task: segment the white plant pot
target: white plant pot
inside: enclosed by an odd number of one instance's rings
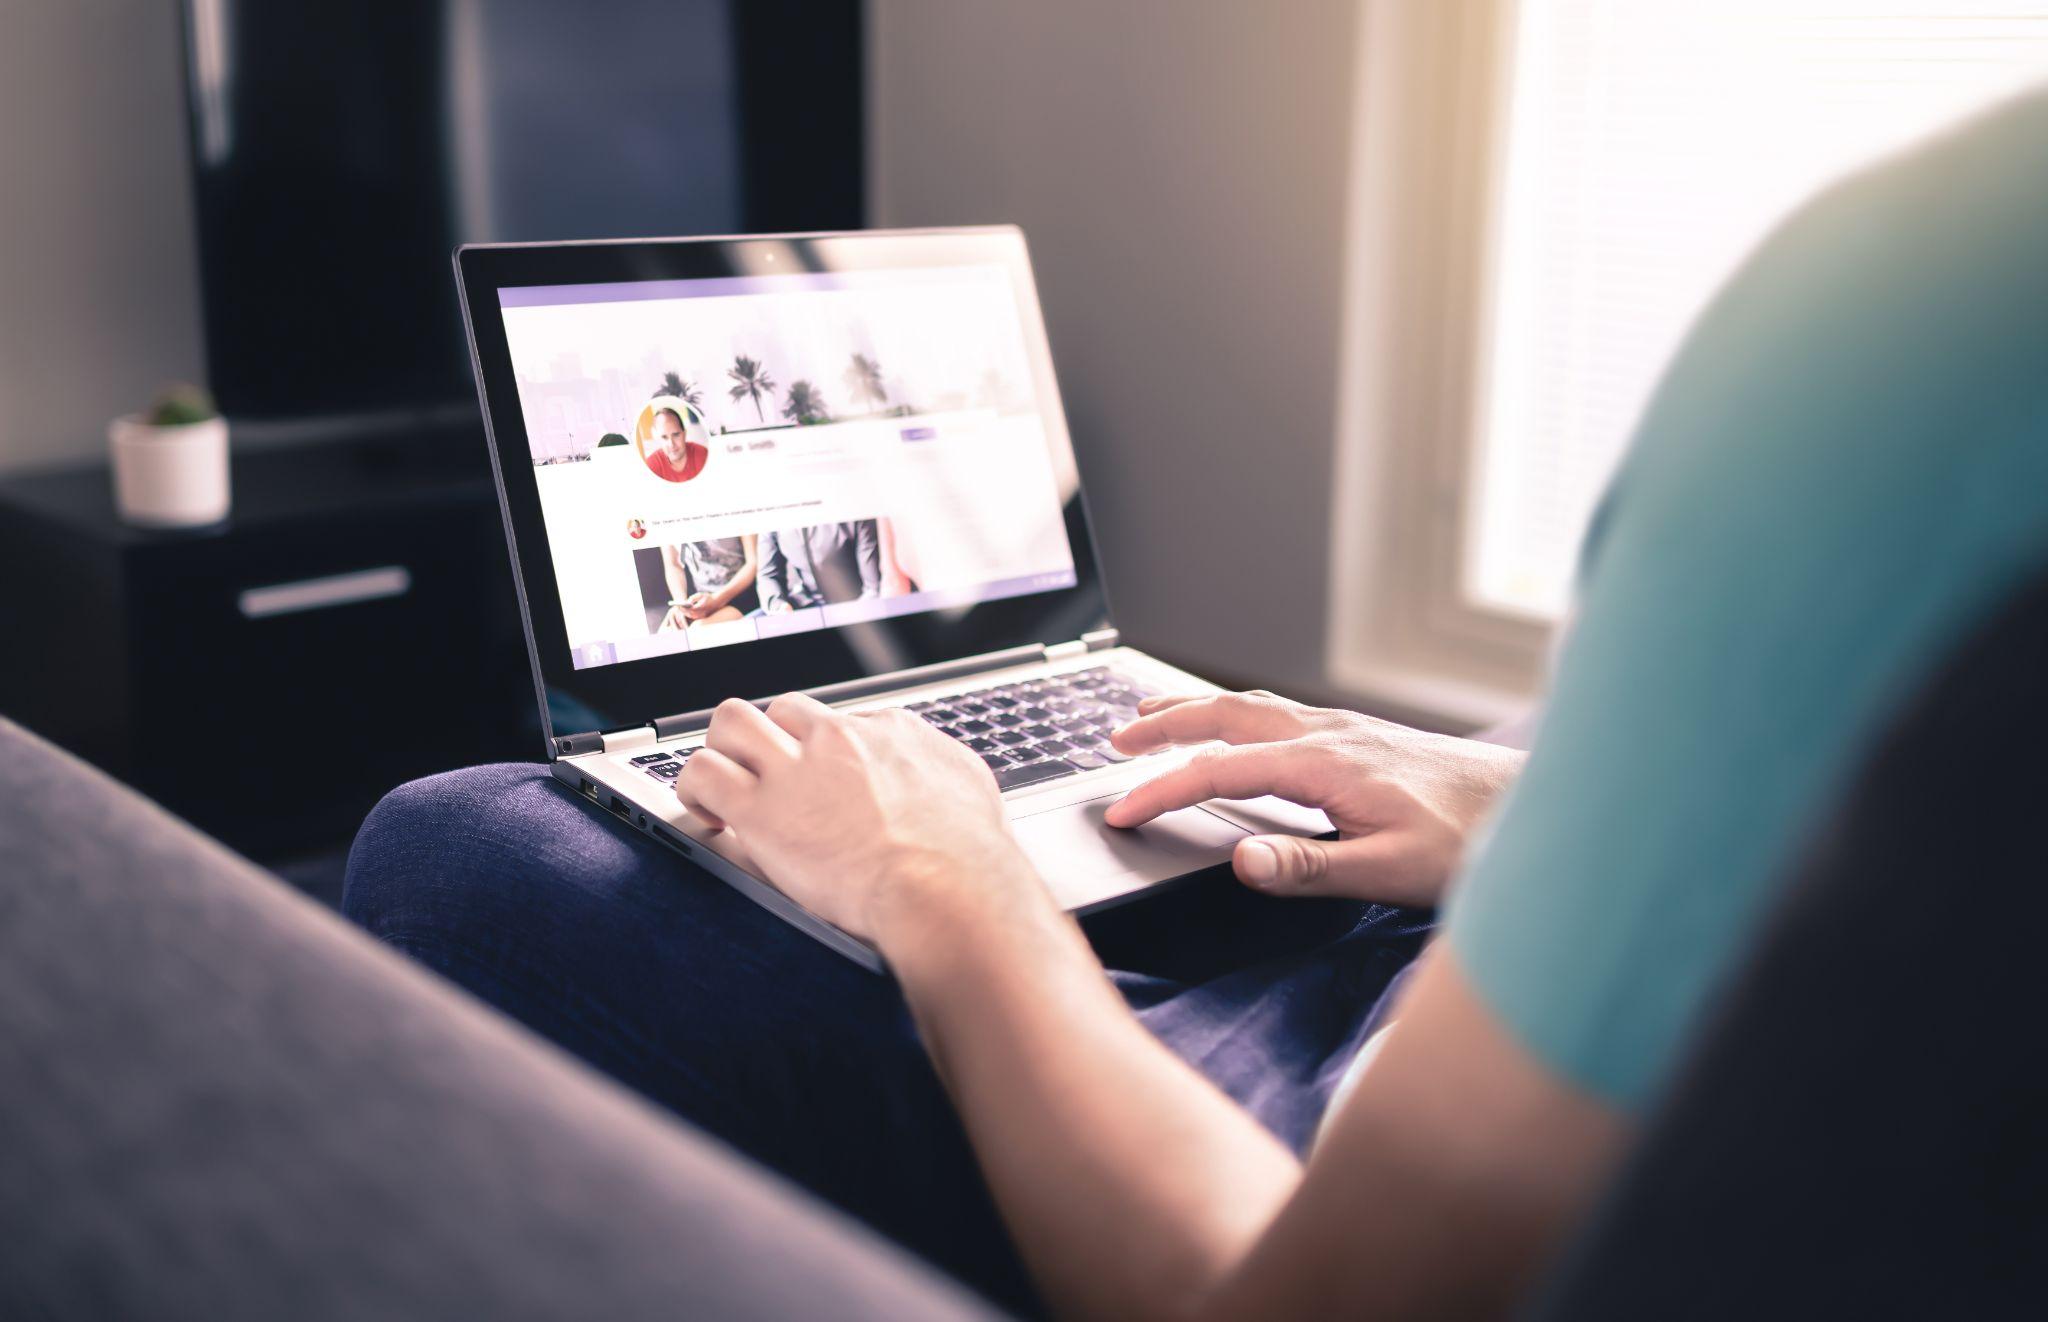
[[[218,523],[228,516],[230,501],[227,421],[218,417],[187,425],[163,427],[149,425],[139,414],[114,419],[108,430],[116,508],[123,520],[133,525],[156,528],[191,527]]]

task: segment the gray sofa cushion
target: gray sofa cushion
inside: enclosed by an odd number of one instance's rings
[[[946,1318],[980,1315],[977,1302],[889,1245],[663,1116],[367,938],[111,780],[0,719],[0,1316],[295,1317],[831,1317]]]

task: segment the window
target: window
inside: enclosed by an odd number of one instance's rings
[[[1483,360],[1488,363],[1469,505],[1463,587],[1472,605],[1554,619],[1563,612],[1582,528],[1658,378],[1696,314],[1769,228],[1825,182],[2048,75],[2048,5],[1972,0],[1941,4],[1903,0],[1525,0],[1514,37],[1495,299]]]
[[[1827,182],[2034,83],[2048,82],[2048,0],[1485,0],[1455,7],[1371,0],[1363,27],[1349,263],[1350,332],[1347,376],[1337,500],[1353,532],[1333,568],[1332,672],[1361,688],[1463,685],[1468,691],[1527,692],[1548,630],[1566,609],[1581,532],[1657,380],[1703,305],[1775,223]],[[1486,702],[1453,703],[1469,719],[1489,714]]]

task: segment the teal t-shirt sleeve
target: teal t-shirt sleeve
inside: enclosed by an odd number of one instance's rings
[[[1697,1016],[1886,715],[2048,551],[2048,189],[2048,97],[2015,104],[1832,190],[1769,239],[1701,319],[1658,390],[1588,541],[1577,617],[1530,760],[1454,890],[1447,923],[1449,947],[1487,1005],[1535,1056],[1568,1080],[1623,1107],[1640,1107],[1666,1075]]]

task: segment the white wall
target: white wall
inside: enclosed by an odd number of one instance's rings
[[[1030,238],[1061,379],[1121,625],[1133,642],[1222,676],[1321,690],[1343,233],[1356,5],[1345,0],[1113,0],[1037,0],[1009,3],[871,0],[872,220],[884,226],[1017,221]]]
[[[107,418],[145,406],[161,383],[202,378],[203,361],[181,94],[181,40],[176,7],[163,0],[7,0],[0,24],[0,472],[102,453]]]
[[[872,217],[878,225],[1018,221],[1031,236],[1061,379],[1083,461],[1121,625],[1136,642],[1226,677],[1321,689],[1341,247],[1355,24],[1353,0],[981,0],[871,0]],[[169,0],[9,0],[0,74],[0,471],[98,454],[106,417],[141,404],[160,382],[203,372],[180,95],[179,29]]]

